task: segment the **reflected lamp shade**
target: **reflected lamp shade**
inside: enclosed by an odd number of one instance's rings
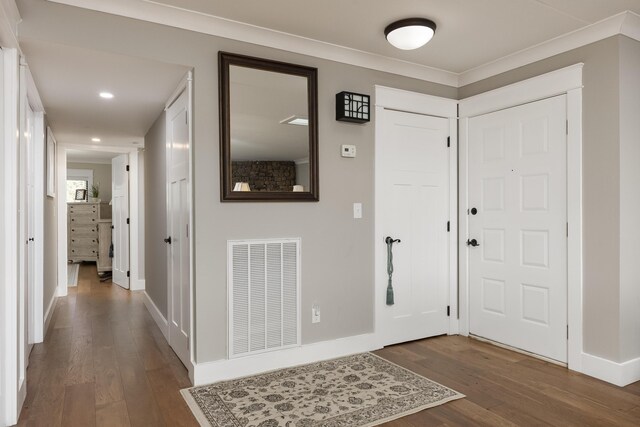
[[[424,18],[409,18],[394,22],[386,27],[384,32],[387,40],[395,47],[402,50],[411,50],[416,49],[428,43],[435,34],[436,24],[431,20]]]

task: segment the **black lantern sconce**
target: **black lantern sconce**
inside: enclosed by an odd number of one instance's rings
[[[336,120],[357,123],[365,123],[370,121],[370,97],[371,96],[344,91],[336,94]]]

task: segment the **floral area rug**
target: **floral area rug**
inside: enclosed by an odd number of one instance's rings
[[[202,426],[229,427],[370,427],[463,397],[461,394],[370,353],[364,353],[337,359],[274,371],[253,376],[182,390],[183,397]]]

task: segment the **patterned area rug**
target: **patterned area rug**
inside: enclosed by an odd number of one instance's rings
[[[364,353],[343,358],[275,371],[239,379],[220,382],[215,384],[182,390],[183,397],[202,426],[229,427],[370,427],[463,397],[461,394],[370,353]]]

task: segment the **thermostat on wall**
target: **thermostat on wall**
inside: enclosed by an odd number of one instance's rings
[[[342,157],[351,158],[355,158],[356,156],[356,146],[354,145],[342,145],[341,148],[341,155]]]

